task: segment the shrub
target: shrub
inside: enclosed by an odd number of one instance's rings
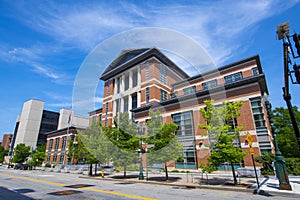
[[[47,168],[51,168],[51,164],[50,163],[46,163],[45,166]]]
[[[298,158],[287,158],[285,159],[287,168],[289,174],[298,175],[300,175],[300,159]]]

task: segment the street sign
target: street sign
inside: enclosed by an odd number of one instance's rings
[[[246,140],[251,147],[252,145],[252,138],[250,133],[248,131],[246,135]]]
[[[251,146],[250,148],[250,152],[253,156],[254,154],[254,150]]]

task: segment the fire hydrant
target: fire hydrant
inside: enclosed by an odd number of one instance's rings
[[[102,169],[101,174],[102,178],[104,178],[104,169]]]

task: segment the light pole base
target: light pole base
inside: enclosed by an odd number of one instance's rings
[[[139,180],[144,180],[144,176],[143,173],[140,173],[139,176]]]
[[[291,185],[288,183],[280,183],[279,185],[279,189],[282,190],[292,190]]]

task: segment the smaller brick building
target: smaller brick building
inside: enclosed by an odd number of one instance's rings
[[[13,135],[14,134],[4,134],[3,137],[1,146],[3,146],[5,150],[9,150],[10,148],[11,143]]]
[[[79,130],[84,130],[81,128],[77,128],[73,126],[69,127],[47,133],[46,154],[47,156],[45,162],[51,164],[59,164],[63,165],[67,164],[71,164],[72,162],[71,158],[68,158],[67,153],[68,155],[68,149],[69,143],[70,141],[75,139],[77,134],[78,129]]]

